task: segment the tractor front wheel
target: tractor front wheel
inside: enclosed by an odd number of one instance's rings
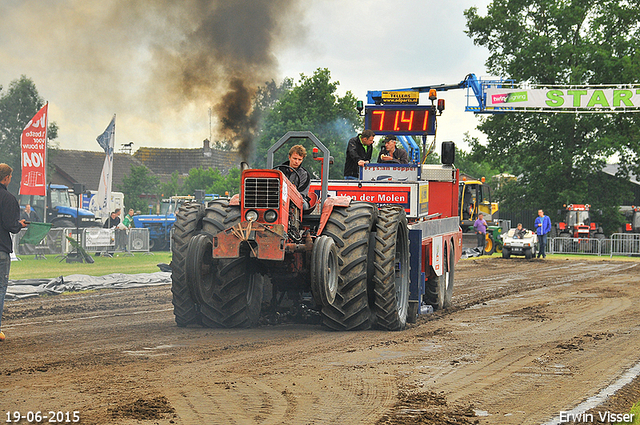
[[[369,250],[370,232],[375,221],[377,210],[373,204],[362,202],[353,202],[346,208],[340,207],[334,208],[327,222],[323,234],[332,238],[338,250],[338,286],[334,302],[328,306],[324,306],[321,311],[324,325],[331,329],[344,331],[368,329],[371,325],[371,316],[367,288],[367,258]]]
[[[244,256],[231,260],[218,260],[217,265],[217,274],[214,278],[211,290],[207,295],[211,297],[209,303],[203,305],[211,308],[201,310],[203,325],[211,327],[238,328],[253,327],[257,325],[260,315],[265,279],[262,275],[255,272],[255,268],[249,264],[250,258]]]
[[[319,236],[316,240],[313,247],[311,258],[310,273],[312,294],[318,305],[323,306],[329,306],[334,303],[338,288],[338,255],[335,243],[329,236]]]

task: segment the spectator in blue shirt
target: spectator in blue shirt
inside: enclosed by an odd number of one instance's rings
[[[483,213],[478,213],[478,219],[474,223],[474,228],[476,231],[478,246],[481,250],[481,254],[484,254],[484,252],[486,237],[487,224],[483,217]]]
[[[547,235],[551,229],[551,222],[549,217],[544,215],[542,208],[538,212],[538,216],[535,220],[534,225],[540,246],[540,248],[537,254],[537,258],[546,258],[545,248],[547,241]]]

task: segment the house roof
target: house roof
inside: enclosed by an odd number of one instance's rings
[[[64,150],[59,149],[49,151],[48,160],[53,172],[49,180],[54,184],[63,184],[70,187],[75,183],[79,183],[84,184],[87,190],[98,190],[99,182],[105,158],[105,153],[96,151]],[[140,166],[144,165],[132,155],[121,153],[114,153],[113,168],[113,190],[117,190],[118,185],[122,184],[123,176],[131,174],[131,166]]]
[[[175,170],[181,175],[187,175],[192,168],[214,168],[226,175],[231,168],[239,166],[241,160],[238,152],[234,151],[225,151],[209,148],[209,140],[204,140],[202,148],[189,149],[179,148],[163,148],[141,147],[134,153],[134,157],[159,176],[170,176]]]
[[[616,174],[619,168],[619,164],[606,164],[602,171],[607,174],[616,177]],[[639,185],[640,185],[640,181],[638,181],[639,176],[635,175],[631,172],[629,176],[629,181],[634,184]]]

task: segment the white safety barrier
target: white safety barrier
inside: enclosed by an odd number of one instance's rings
[[[149,252],[149,229],[143,228],[134,228],[127,230],[95,228],[80,228],[76,235],[76,228],[52,228],[40,244],[36,245],[26,244],[18,244],[28,229],[22,229],[18,234],[12,235],[13,252],[17,255],[35,255],[40,258],[49,255],[63,255],[74,250],[73,246],[66,237],[67,236],[79,241],[80,245],[88,252]]]
[[[607,255],[640,256],[640,235],[636,234],[627,234],[617,233],[606,239],[555,238],[549,238],[546,251],[550,254],[576,254],[599,255],[597,256]]]

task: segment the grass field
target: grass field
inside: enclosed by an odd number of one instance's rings
[[[163,263],[169,264],[171,260],[171,252],[154,252],[152,256],[141,253],[137,253],[132,256],[126,256],[117,253],[113,258],[105,257],[92,257],[96,262],[92,264],[82,263],[67,263],[54,255],[50,255],[43,259],[37,259],[32,255],[19,255],[20,261],[12,261],[9,279],[14,280],[37,278],[52,278],[77,274],[82,274],[94,276],[100,276],[115,273],[123,273],[130,274],[155,272],[160,271],[156,264]]]

